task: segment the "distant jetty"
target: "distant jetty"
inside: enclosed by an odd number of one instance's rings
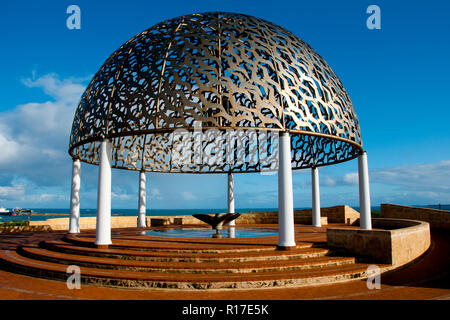
[[[30,214],[28,215],[35,216],[68,216],[71,214],[67,213],[39,213],[33,212]]]
[[[70,214],[66,213],[39,213],[35,212],[31,209],[24,209],[18,208],[10,210],[5,210],[7,209],[1,208],[4,210],[0,210],[0,215],[13,216],[67,216]]]

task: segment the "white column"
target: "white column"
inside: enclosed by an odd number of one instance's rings
[[[232,226],[228,228],[228,238],[235,238],[235,228],[236,230],[235,226]]]
[[[138,213],[138,227],[146,227],[146,176],[145,171],[141,171],[139,177],[140,177],[139,182],[139,194]]]
[[[278,181],[278,199],[279,217],[278,215],[279,233],[278,248],[285,249],[296,245],[295,240],[294,223],[293,200],[292,175],[291,168],[291,159],[290,136],[288,132],[281,132],[279,136],[279,158]]]
[[[98,184],[97,212],[96,231],[96,239],[95,244],[98,246],[107,246],[112,243],[111,240],[111,152],[112,150],[111,143],[108,139],[104,139],[101,143],[100,152],[100,156]]]
[[[318,168],[314,166],[311,170],[312,178],[312,226],[317,227],[321,227],[321,222],[320,217],[321,219],[320,206],[320,198],[319,179],[319,175]]]
[[[80,231],[79,225],[80,211],[80,184],[81,164],[81,160],[73,158],[72,176],[71,195],[70,210],[69,233],[79,233]]]
[[[370,230],[372,229],[371,216],[371,206],[370,199],[369,180],[368,169],[367,154],[365,150],[358,158],[359,187],[360,209],[360,229]]]
[[[228,186],[227,197],[228,199],[227,204],[228,204],[227,208],[227,212],[230,213],[235,213],[234,200],[234,177],[232,173],[228,173]],[[235,226],[235,220],[234,220],[229,223],[229,226]]]

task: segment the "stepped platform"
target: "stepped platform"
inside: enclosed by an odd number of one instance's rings
[[[74,235],[55,233],[54,237],[30,239],[26,242],[0,251],[0,267],[7,271],[45,279],[66,281],[71,274],[66,272],[69,265],[75,265],[81,268],[81,283],[96,286],[144,289],[158,288],[191,290],[198,289],[256,289],[282,287],[299,287],[340,282],[368,278],[368,263],[361,259],[327,247],[325,229],[296,225],[296,247],[291,250],[277,250],[277,236],[246,238],[197,239],[187,238],[172,238],[160,236],[148,236],[142,234],[143,229],[134,228],[113,230],[112,243],[108,248],[97,248],[94,243],[96,233],[89,231]],[[277,225],[246,225],[245,228],[277,228]],[[377,265],[383,269],[389,270],[390,265]],[[166,228],[168,227],[154,227],[146,229]]]

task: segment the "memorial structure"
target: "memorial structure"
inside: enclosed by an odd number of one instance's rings
[[[234,213],[234,186],[233,173],[278,172],[279,213],[279,234],[278,247],[285,250],[295,246],[293,210],[292,170],[310,168],[312,177],[312,198],[313,225],[320,227],[320,202],[318,168],[358,158],[360,198],[361,229],[371,229],[367,154],[363,148],[358,120],[352,103],[342,83],[324,59],[306,43],[286,29],[267,21],[247,15],[221,12],[210,12],[179,17],[162,22],[128,40],[108,58],[95,75],[82,96],[74,118],[68,153],[73,159],[73,168],[70,233],[79,233],[79,198],[81,162],[98,165],[99,169],[96,245],[100,247],[111,245],[111,168],[137,171],[139,175],[139,209],[138,226],[145,227],[145,205],[146,172],[191,173],[220,173],[228,175],[228,213]]]

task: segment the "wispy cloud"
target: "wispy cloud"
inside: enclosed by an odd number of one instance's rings
[[[55,99],[55,101],[62,102],[71,105],[77,104],[80,98],[80,94],[84,91],[85,87],[83,83],[89,80],[92,77],[90,76],[83,78],[75,78],[59,79],[58,75],[54,73],[50,73],[36,79],[35,76],[32,78],[25,78],[21,80],[27,87],[34,88],[38,88],[42,89],[45,93]]]
[[[41,103],[32,102],[17,106],[14,110],[2,113],[0,119],[0,149],[7,151],[0,158],[0,164],[2,168],[31,167],[33,163],[38,163],[40,169],[48,164],[54,168],[55,160],[60,160],[67,157],[67,147],[72,123],[77,103],[81,96],[84,86],[79,83],[75,83],[69,80],[59,80],[56,75],[51,74],[34,80],[28,79],[24,81],[28,86],[39,87],[50,95],[51,100]]]
[[[7,181],[17,176],[24,182],[21,188],[5,185],[0,180],[0,187],[3,191],[0,195],[0,201],[8,199],[13,194],[26,189],[30,191],[33,186],[45,187],[62,185],[67,188],[67,177],[70,173],[71,161],[67,154],[67,149],[72,122],[77,104],[84,90],[86,79],[79,79],[71,78],[62,80],[55,74],[49,74],[36,78],[22,80],[26,87],[42,89],[49,96],[49,100],[41,103],[31,102],[17,106],[12,110],[0,113],[0,169]],[[42,197],[34,198],[34,201],[51,201],[50,197],[42,192]],[[31,199],[31,195],[25,194],[24,197]]]
[[[369,173],[370,186],[373,203],[384,203],[388,202],[410,204],[428,204],[440,202],[450,203],[450,160],[444,160],[438,162],[422,164],[399,166],[388,168],[370,170]],[[349,172],[337,177],[321,176],[321,185],[333,187],[358,186],[358,172]],[[335,189],[334,193],[339,193]],[[340,195],[344,196],[345,192]]]
[[[370,178],[372,182],[404,186],[410,189],[426,192],[434,191],[441,192],[450,192],[450,160],[445,160],[438,162],[425,164],[409,165],[375,170],[370,172]]]
[[[342,178],[342,182],[347,185],[358,185],[359,181],[359,177],[357,172],[352,172],[350,173],[346,173]]]
[[[157,188],[151,188],[150,193],[150,199],[157,200],[162,200],[163,198],[163,197],[159,189]]]
[[[197,197],[193,194],[192,193],[187,191],[183,191],[182,193],[181,191],[181,195],[184,200],[188,200],[192,201],[193,200],[197,200]]]
[[[23,197],[25,193],[26,187],[27,186],[23,183],[17,183],[19,184],[15,184],[8,186],[0,186],[0,200],[17,200]]]
[[[358,174],[355,172],[349,172],[351,173],[346,173],[342,176],[338,176],[322,175],[319,173],[320,178],[319,178],[321,186],[330,187],[349,186],[353,186],[358,185]],[[311,188],[311,182],[310,178],[305,180],[301,180],[296,183],[296,186],[302,188]]]

